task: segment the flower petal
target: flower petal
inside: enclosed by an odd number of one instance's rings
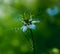
[[[32,23],[39,23],[41,21],[32,21]]]
[[[35,28],[37,27],[33,24],[31,25],[30,25],[27,27],[33,30],[37,29]]]
[[[22,26],[21,28],[23,32],[26,32],[27,30],[27,26]]]

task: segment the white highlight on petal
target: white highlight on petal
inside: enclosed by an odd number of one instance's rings
[[[22,26],[22,28],[21,28],[23,32],[26,32],[27,30],[27,26]]]
[[[32,23],[39,23],[41,21],[32,21]]]
[[[32,24],[27,27],[33,30],[37,29],[35,28],[37,27],[33,24]]]

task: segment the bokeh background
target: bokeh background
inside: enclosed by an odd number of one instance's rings
[[[36,28],[37,26],[36,30],[33,30],[33,34],[35,42],[35,44],[36,54],[60,54],[60,0],[0,0],[0,54],[33,54],[32,42],[31,35],[29,31],[25,32],[22,32],[21,28],[23,24],[22,24],[20,19],[22,18],[24,13],[25,13],[28,18],[29,18],[30,13],[32,16],[33,14],[33,19],[36,20],[40,20],[40,23],[36,24]],[[51,16],[46,12],[47,8],[51,8],[56,7],[54,6],[58,7],[59,11],[56,15],[52,16]]]

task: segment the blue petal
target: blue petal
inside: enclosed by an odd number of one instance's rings
[[[33,24],[28,26],[30,27],[29,28],[33,30],[37,29],[35,28],[37,27]]]
[[[39,23],[41,21],[38,20],[36,21],[32,21],[32,23]]]
[[[21,28],[23,32],[26,32],[27,30],[27,26],[22,26],[22,28]]]

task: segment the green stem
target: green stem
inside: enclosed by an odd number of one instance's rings
[[[33,49],[33,54],[36,54],[35,45],[35,41],[32,30],[30,29],[32,39]]]

